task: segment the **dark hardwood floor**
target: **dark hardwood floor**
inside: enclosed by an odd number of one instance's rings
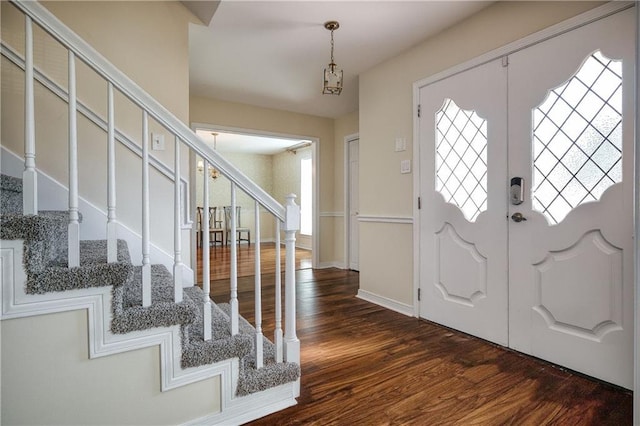
[[[626,425],[632,424],[632,393],[561,369],[536,359],[513,352],[478,339],[434,324],[387,310],[354,297],[359,286],[357,273],[333,269],[323,270],[306,269],[297,272],[298,337],[301,341],[301,394],[298,405],[250,423],[254,425]],[[271,338],[273,323],[273,276],[264,275],[263,282],[264,333]],[[253,293],[247,291],[239,293],[241,314],[253,322]],[[228,295],[218,291],[213,297],[217,301],[228,301]],[[251,277],[243,278],[250,289]]]
[[[230,246],[218,246],[210,246],[210,277],[212,281],[224,280],[228,280],[230,275],[230,261],[231,257]],[[256,244],[239,244],[237,247],[237,268],[239,277],[255,276],[255,260]],[[273,274],[275,271],[275,259],[276,251],[274,243],[263,243],[260,245],[261,261],[261,268],[262,274]],[[296,269],[304,269],[312,267],[312,251],[298,248],[296,250]],[[202,284],[202,250],[199,246],[197,250],[197,283]],[[284,247],[281,247],[281,264],[282,272],[284,272],[285,252]]]

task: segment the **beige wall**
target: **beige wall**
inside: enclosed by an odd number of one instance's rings
[[[75,311],[2,321],[1,331],[4,342],[2,346],[2,412],[1,423],[7,425],[42,425],[61,424],[68,425],[123,424],[150,425],[178,424],[220,411],[219,378],[212,378],[166,392],[160,392],[160,355],[158,346],[95,359],[88,359],[88,334],[86,309]]]
[[[319,117],[279,110],[263,108],[242,104],[227,102],[215,99],[192,96],[190,100],[190,121],[194,123],[209,124],[213,126],[229,127],[288,135],[301,136],[311,138],[318,138],[319,142],[318,156],[317,160],[319,165],[319,213],[334,211],[334,173],[335,167],[341,167],[334,163],[334,119]],[[319,230],[319,264],[331,264],[335,261],[334,254],[334,217],[320,217]],[[284,200],[277,199],[281,204]]]
[[[188,91],[188,24],[194,17],[178,2],[81,2],[43,2],[55,15],[179,118],[186,122],[189,114]],[[36,167],[65,185],[68,181],[67,157],[68,119],[67,104],[36,83]],[[79,195],[106,212],[106,133],[78,115]],[[23,157],[24,123],[24,74],[7,60],[2,58],[2,146]],[[116,154],[117,172],[117,213],[119,222],[139,233],[141,228],[141,160],[126,149],[118,145]],[[152,169],[150,174],[152,243],[168,253],[173,251],[172,215],[153,214],[172,202],[172,182]],[[34,61],[37,68],[66,88],[67,84],[67,52],[55,41],[34,25]],[[106,119],[107,83],[81,62],[77,61],[77,87],[79,99]],[[141,111],[116,91],[115,97],[116,127],[141,146]],[[2,40],[24,53],[24,16],[7,2],[2,2]],[[151,119],[150,131],[165,133],[166,151],[152,151],[151,155],[173,167],[173,138]],[[183,149],[184,165],[188,164],[187,151]],[[186,245],[182,255],[189,258],[189,251]]]
[[[413,217],[413,174],[399,174],[400,160],[412,159],[413,110],[413,83],[585,11],[600,4],[596,2],[499,2],[398,56],[375,67],[360,76],[360,214],[370,216]],[[408,305],[413,305],[413,232],[406,232],[412,225],[380,223],[361,225],[360,268],[360,285],[363,290]],[[397,137],[407,138],[407,152],[394,153],[394,144]],[[392,277],[388,277],[387,270],[398,272]]]

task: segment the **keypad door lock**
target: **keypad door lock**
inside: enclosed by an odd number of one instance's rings
[[[510,182],[510,201],[512,205],[521,205],[524,201],[524,178],[520,177],[513,177]]]

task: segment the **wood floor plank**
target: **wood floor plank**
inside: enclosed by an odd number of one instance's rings
[[[552,365],[426,321],[404,316],[356,298],[359,277],[355,272],[332,269],[322,270],[307,269],[297,272],[297,318],[302,360],[301,395],[296,406],[255,421],[250,425],[569,425],[632,425],[632,393],[628,391],[563,370]],[[240,311],[247,318],[253,318],[252,291],[240,293]],[[265,310],[272,314],[273,286],[263,287]]]

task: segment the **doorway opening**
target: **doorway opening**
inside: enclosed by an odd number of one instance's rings
[[[291,193],[296,195],[295,201],[301,208],[302,228],[296,235],[296,269],[314,268],[317,260],[317,195],[316,156],[318,139],[305,136],[278,134],[254,130],[223,127],[209,124],[193,124],[193,129],[210,147],[220,153],[246,176],[260,186],[277,201],[284,204],[286,196]],[[226,223],[230,221],[224,209],[230,205],[231,183],[227,178],[209,169],[207,173],[210,209],[215,207],[216,217],[208,219],[213,225],[222,229],[221,236],[218,240],[210,239],[211,281],[229,279],[230,248]],[[254,276],[254,266],[256,233],[254,221],[255,215],[255,201],[238,189],[236,201],[239,225],[248,232],[241,235],[237,249],[238,263],[238,277]],[[261,270],[263,274],[273,272],[275,259],[276,226],[272,215],[261,209],[260,232]],[[204,168],[202,158],[195,156],[190,159],[193,172],[191,189],[192,211],[197,212],[203,205]],[[192,252],[197,254],[192,259],[192,266],[197,273],[196,282],[202,282],[201,234],[208,220],[195,217],[193,221],[195,225],[192,240]],[[284,268],[284,252],[280,258]],[[281,250],[285,241],[281,237]]]

